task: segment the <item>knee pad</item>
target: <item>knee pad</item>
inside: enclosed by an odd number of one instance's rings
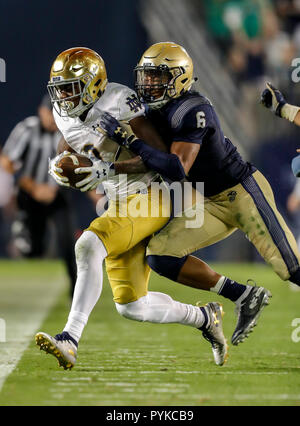
[[[174,281],[178,281],[177,280],[179,273],[187,258],[187,256],[180,258],[175,257],[171,256],[166,256],[148,255],[147,258],[147,262],[151,269],[158,273],[158,274],[170,279]]]
[[[147,304],[147,296],[144,296],[139,299],[133,302],[128,303],[124,304],[115,303],[118,313],[128,319],[139,321],[144,321],[144,306],[146,302]]]
[[[137,295],[134,288],[133,289],[131,285],[123,284],[119,283],[121,284],[115,285],[112,287],[114,299],[115,303],[122,305],[120,306],[131,303],[137,299]]]
[[[299,286],[300,286],[300,267],[299,267],[296,272],[295,272],[290,276],[289,281]]]
[[[80,237],[77,241],[75,245],[75,253],[77,265],[83,267],[85,266],[88,267],[87,259],[92,257],[94,253],[102,255],[103,259],[107,256],[106,251],[104,246],[100,239],[97,236],[97,235],[90,231],[85,231]]]

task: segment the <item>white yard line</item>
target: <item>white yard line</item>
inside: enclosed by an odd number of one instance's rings
[[[48,277],[35,278],[29,281],[20,278],[19,280],[15,279],[12,272],[12,279],[7,282],[1,282],[0,291],[0,318],[5,321],[6,328],[5,332],[6,336],[5,342],[0,341],[0,392],[8,375],[12,373],[21,358],[23,353],[27,348],[30,342],[32,342],[35,334],[45,319],[48,313],[60,294],[65,288],[64,279],[60,273],[56,280],[54,276]],[[18,268],[17,262],[14,267]]]

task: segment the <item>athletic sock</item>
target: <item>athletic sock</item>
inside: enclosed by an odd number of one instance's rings
[[[247,296],[246,295],[245,293],[250,286],[244,285],[239,283],[224,276],[222,276],[216,284],[215,286],[210,289],[210,291],[214,292],[234,302],[243,300],[244,299],[243,295]]]
[[[200,307],[200,309],[203,315],[204,320],[202,325],[199,327],[198,327],[200,331],[206,330],[209,326],[210,325],[209,320],[209,315],[208,315],[205,307]]]

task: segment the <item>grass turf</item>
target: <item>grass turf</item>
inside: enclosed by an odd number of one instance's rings
[[[300,405],[300,343],[293,342],[291,336],[294,329],[291,324],[293,319],[299,317],[299,307],[300,293],[291,291],[287,283],[283,283],[268,267],[258,264],[213,264],[216,270],[242,283],[251,277],[272,291],[271,305],[265,309],[253,334],[239,347],[229,346],[229,358],[225,366],[219,367],[214,364],[209,343],[204,340],[198,330],[175,324],[163,325],[134,322],[121,317],[115,310],[110,288],[106,278],[101,298],[91,315],[79,346],[78,360],[74,369],[70,371],[59,370],[56,358],[39,351],[32,335],[29,344],[16,368],[8,377],[0,393],[0,406],[14,405],[81,406],[88,405],[111,406],[206,406],[229,405]],[[194,290],[167,280],[152,273],[149,289],[167,293],[177,300],[187,303],[218,301],[222,303],[226,314],[224,318],[224,331],[229,342],[236,322],[232,303],[212,293]],[[45,281],[55,276],[63,280],[63,271],[60,262],[34,262],[0,262],[1,277],[6,280],[21,281],[23,286],[32,282],[33,278]],[[61,331],[66,321],[70,305],[66,286],[61,296],[40,329],[53,335]],[[1,346],[6,343],[0,343],[0,364],[1,360]],[[5,303],[5,296],[1,303]]]

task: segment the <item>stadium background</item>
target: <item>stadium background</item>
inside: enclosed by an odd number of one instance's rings
[[[294,186],[295,180],[290,169],[290,162],[298,145],[299,129],[275,117],[259,105],[260,93],[266,81],[270,80],[286,94],[291,103],[298,102],[299,87],[291,80],[291,60],[300,55],[300,6],[298,1],[242,0],[130,0],[92,1],[62,1],[58,5],[47,2],[13,0],[9,2],[1,0],[0,29],[1,48],[0,55],[6,62],[6,83],[0,83],[1,100],[0,133],[0,145],[3,145],[13,127],[25,117],[36,114],[37,107],[45,91],[51,64],[58,52],[75,45],[87,46],[99,52],[106,62],[109,79],[133,87],[133,69],[142,52],[153,42],[171,40],[183,45],[193,58],[198,81],[196,87],[212,100],[220,116],[225,133],[238,147],[248,161],[253,161],[265,174],[272,184],[279,208],[297,236],[300,230],[298,213],[289,214],[286,207],[287,198]],[[202,251],[201,256],[207,260],[238,261],[259,260],[255,251],[238,231],[227,240]],[[0,257],[13,257],[15,254],[10,241],[10,228],[13,212],[11,205],[4,205],[8,190],[3,179],[0,183]],[[95,207],[74,190],[74,214],[78,230],[83,229],[95,213]],[[56,256],[52,251],[47,256]]]

